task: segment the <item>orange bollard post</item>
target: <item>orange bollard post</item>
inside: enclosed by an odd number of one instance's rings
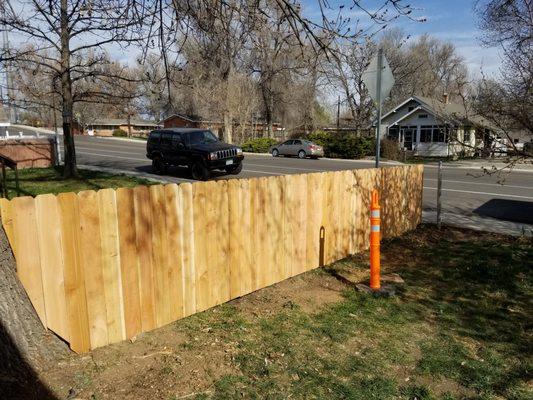
[[[374,290],[379,290],[381,286],[380,283],[380,208],[378,194],[377,190],[372,190],[371,211],[371,223],[370,246],[370,288]]]

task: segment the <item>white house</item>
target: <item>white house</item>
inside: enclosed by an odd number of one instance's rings
[[[438,100],[419,96],[412,96],[382,116],[381,137],[386,137],[398,141],[400,148],[410,151],[417,156],[435,156],[439,157],[458,156],[470,156],[476,154],[482,154],[484,149],[488,154],[504,154],[507,148],[505,140],[498,136],[487,120],[480,116],[468,112],[465,106],[448,101],[448,96],[444,95],[442,100]]]

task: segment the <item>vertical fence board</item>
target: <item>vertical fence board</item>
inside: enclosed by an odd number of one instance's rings
[[[294,228],[293,224],[294,218],[293,219],[294,211],[294,196],[293,175],[287,175],[283,176],[282,175],[284,200],[283,205],[283,236],[285,239],[282,244],[284,263],[284,272],[283,276],[285,279],[294,275],[293,271],[294,259],[294,243],[293,236]]]
[[[57,196],[61,220],[61,238],[63,257],[65,265],[64,272],[64,279],[70,346],[73,351],[80,353],[88,351],[91,347],[87,306],[85,288],[85,281],[84,272],[81,264],[80,243],[80,226],[78,196],[73,193],[64,193]]]
[[[183,253],[182,259],[183,271],[183,308],[184,316],[193,315],[196,311],[196,283],[194,251],[195,248],[193,204],[193,189],[190,183],[180,184],[182,197],[183,237],[182,247]]]
[[[269,185],[268,218],[267,222],[269,225],[270,234],[269,235],[269,247],[270,251],[268,259],[269,267],[272,277],[271,283],[281,282],[284,278],[283,253],[283,189],[283,179],[279,176],[269,178]]]
[[[104,285],[101,241],[100,236],[100,223],[98,201],[97,196],[95,191],[83,191],[78,194],[79,200],[81,264],[84,272],[88,314],[91,343],[91,348],[101,347],[109,343],[108,339],[107,322],[107,316]]]
[[[124,239],[124,243],[128,248],[128,255],[136,252],[138,257],[137,264],[137,274],[139,282],[139,304],[141,316],[141,331],[147,331],[156,328],[153,259],[152,234],[152,210],[150,199],[149,190],[147,186],[138,186],[133,189],[133,203],[134,215],[126,217],[124,223],[133,217],[134,229],[132,235]],[[128,191],[123,195],[125,206],[131,203]],[[135,264],[132,259],[128,259],[128,263],[133,268]]]
[[[43,287],[44,301],[46,312],[46,321],[48,328],[52,330],[58,335],[69,342],[69,337],[66,299],[64,283],[64,266],[61,241],[61,224],[57,197],[51,194],[46,194],[35,197],[38,238],[40,252]]]
[[[13,213],[16,217],[13,224],[13,228],[15,247],[19,250],[17,256],[17,273],[20,280],[26,289],[31,302],[35,309],[44,326],[47,327],[41,267],[41,262],[35,205],[35,200],[31,197],[21,197],[13,199]]]
[[[154,283],[156,322],[158,327],[168,324],[171,320],[170,304],[168,260],[168,240],[166,231],[165,208],[165,200],[164,187],[161,185],[154,185],[149,187],[151,205],[153,218],[152,243],[154,254]]]
[[[102,251],[102,257],[103,277],[106,305],[108,337],[110,343],[117,342],[126,338],[121,272],[120,265],[120,253],[118,231],[118,221],[116,195],[115,189],[103,189],[98,192],[98,198],[100,217],[100,232]]]
[[[195,260],[196,286],[196,311],[199,312],[209,308],[209,302],[210,292],[207,262],[207,248],[206,201],[207,182],[200,182],[193,185],[193,206],[194,236],[195,250],[194,248]]]
[[[139,259],[136,246],[135,215],[133,189],[121,188],[116,190],[116,194],[120,255],[120,263],[124,311],[124,318],[126,338],[130,339],[142,331],[138,264]]]
[[[14,238],[13,225],[13,219],[12,206],[13,202],[5,198],[0,198],[0,213],[2,221],[2,224],[6,233],[8,239],[11,245],[13,253],[16,259],[17,251],[15,245],[17,244]]]
[[[170,321],[177,320],[183,316],[183,288],[182,241],[183,223],[181,215],[182,203],[180,190],[176,184],[164,185],[165,197],[164,207],[166,222],[166,235],[168,239],[168,246],[167,255],[168,253],[167,277],[169,284]]]

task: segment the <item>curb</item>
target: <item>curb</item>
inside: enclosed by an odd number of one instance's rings
[[[93,171],[103,172],[137,177],[146,179],[153,182],[162,183],[175,183],[175,182],[168,180],[156,178],[153,175],[145,173],[126,170],[116,169],[117,168],[100,167],[89,165],[78,164],[78,168]],[[184,178],[183,180],[192,181]]]

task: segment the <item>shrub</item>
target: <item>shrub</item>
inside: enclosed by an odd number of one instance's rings
[[[363,137],[345,133],[333,133],[321,131],[316,131],[308,135],[307,134],[307,139],[323,147],[324,151],[326,157],[350,159],[357,159],[374,154],[374,139],[369,137]]]
[[[275,139],[264,137],[262,138],[258,138],[247,141],[241,146],[243,151],[255,153],[264,153],[268,152],[270,147],[278,143]]]
[[[400,160],[402,155],[397,141],[387,138],[383,138],[381,141],[381,156],[386,159],[393,160]]]
[[[118,137],[125,137],[127,136],[127,132],[122,129],[118,128],[120,129],[117,129],[113,130],[112,135]]]

